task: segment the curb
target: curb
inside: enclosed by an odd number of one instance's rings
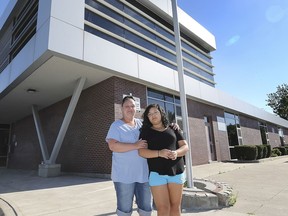
[[[0,196],[0,216],[19,216],[16,211],[11,204],[2,198]]]

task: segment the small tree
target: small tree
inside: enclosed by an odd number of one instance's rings
[[[288,86],[287,84],[283,84],[278,86],[277,85],[277,90],[275,93],[271,93],[267,94],[268,98],[266,101],[269,102],[266,104],[272,108],[274,113],[278,115],[278,116],[287,120],[288,120]]]

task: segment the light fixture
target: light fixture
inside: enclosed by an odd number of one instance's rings
[[[26,90],[27,93],[32,94],[37,92],[36,89],[34,89],[30,88]]]

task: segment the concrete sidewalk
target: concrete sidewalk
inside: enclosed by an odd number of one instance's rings
[[[114,215],[116,203],[115,194],[113,183],[109,180],[78,176],[64,175],[59,177],[47,178],[38,177],[37,172],[33,171],[11,170],[2,168],[0,171],[0,215],[11,216],[80,216],[95,216]],[[235,216],[246,215],[271,216],[286,216],[288,211],[288,155],[275,158],[261,160],[260,163],[231,163],[233,162],[221,163],[216,162],[206,165],[194,166],[192,171],[195,178],[203,178],[228,183],[237,195],[237,200],[235,205],[231,207],[205,211],[183,212],[183,215],[216,216]],[[138,215],[134,210],[133,216]],[[153,216],[158,214],[155,210]]]

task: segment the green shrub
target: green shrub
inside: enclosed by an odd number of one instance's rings
[[[279,150],[281,153],[281,155],[287,155],[287,152],[285,147],[283,146],[279,146],[281,147],[275,147],[272,149],[279,149]]]
[[[257,151],[257,155],[256,159],[259,159],[263,158],[263,152],[264,146],[262,145],[256,145]]]
[[[281,156],[282,154],[280,150],[276,147],[277,148],[273,148],[271,152],[271,157],[272,155],[275,156],[273,155]]]
[[[262,158],[267,158],[268,150],[268,149],[267,145],[262,145],[263,147],[263,153]]]
[[[256,146],[254,145],[242,145],[240,146],[234,146],[236,157],[239,160],[255,160],[257,157],[258,151]]]
[[[267,153],[266,158],[269,158],[271,156],[271,152],[272,148],[271,150],[271,145],[265,145],[265,146],[267,149]]]

